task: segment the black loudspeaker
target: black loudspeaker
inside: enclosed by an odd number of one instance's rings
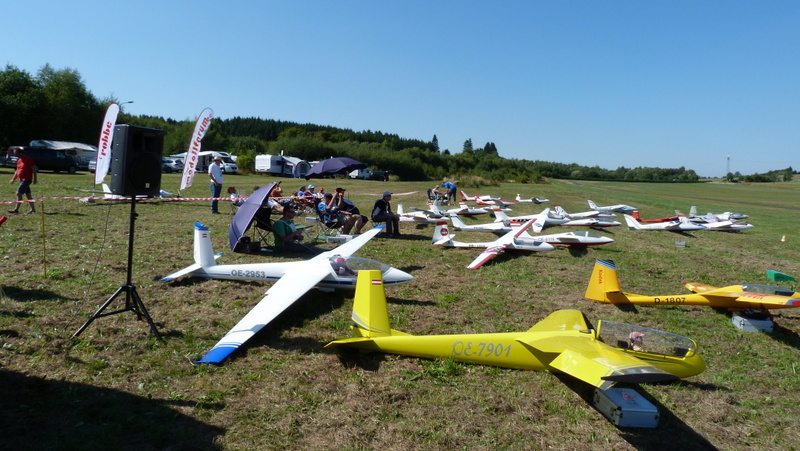
[[[139,195],[156,196],[160,194],[160,187],[162,168],[163,130],[127,125],[115,125],[111,155],[112,159],[111,170],[112,175],[110,188],[113,194],[130,197]]]

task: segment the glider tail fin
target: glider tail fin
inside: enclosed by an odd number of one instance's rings
[[[600,211],[599,210],[597,206],[592,200],[588,200],[588,204],[591,209],[596,211]]]
[[[624,303],[628,298],[621,292],[615,263],[611,260],[598,259],[595,263],[591,278],[584,296],[588,299],[606,303]]]
[[[466,193],[462,190],[460,190],[460,194],[462,199],[462,201],[466,202],[469,198]]]
[[[449,231],[446,221],[438,221],[435,228],[432,240],[432,245],[444,245],[452,241],[452,236]],[[454,215],[453,214],[452,218],[454,219],[458,216]]]
[[[509,221],[510,217],[504,212],[500,209],[498,209],[493,211],[493,212],[495,218],[495,222],[502,221]]]
[[[398,203],[397,206],[397,214],[399,215],[403,215],[404,213],[404,208],[402,203]]]
[[[624,214],[625,219],[627,224],[629,228],[633,230],[637,230],[642,228],[640,223],[630,215],[626,214]]]
[[[194,255],[195,263],[203,267],[215,266],[215,260],[210,237],[209,228],[201,223],[197,222],[195,223],[194,246]]]
[[[457,215],[452,215],[451,218],[454,228],[458,228],[460,229],[466,227],[466,225],[461,218]]]
[[[694,217],[697,216],[697,207],[695,206],[691,206],[690,208],[689,215],[690,217]]]
[[[356,336],[369,338],[393,335],[390,326],[383,281],[379,270],[360,270],[358,274],[352,317],[351,329]]]
[[[638,210],[634,210],[631,214],[632,217],[638,221],[642,221],[641,220]]]

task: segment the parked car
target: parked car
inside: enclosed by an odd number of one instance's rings
[[[71,174],[75,173],[78,169],[78,165],[76,161],[63,150],[40,147],[16,146],[9,147],[9,154],[12,154],[18,148],[22,148],[27,156],[31,157],[34,161],[36,171],[43,170],[51,170],[55,172],[65,171]],[[17,156],[9,156],[5,163],[7,167],[16,167],[17,161]]]
[[[179,172],[183,171],[183,160],[178,158],[174,158],[162,157],[162,171],[168,173]]]

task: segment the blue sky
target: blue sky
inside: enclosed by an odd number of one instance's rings
[[[800,2],[782,1],[416,1],[195,1],[79,2],[1,0],[6,31],[0,43],[0,59],[34,75],[43,65],[76,69],[95,96],[135,102],[124,106],[125,112],[194,120],[204,107],[211,107],[218,118],[257,117],[386,132],[428,141],[436,134],[441,148],[460,153],[467,138],[477,147],[493,141],[502,157],[570,163],[607,168],[646,166],[695,169],[702,176],[722,176],[729,170],[749,174],[800,165]]]

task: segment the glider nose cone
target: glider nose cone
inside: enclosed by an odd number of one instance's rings
[[[399,269],[392,267],[383,274],[384,284],[395,284],[409,282],[415,278],[413,276]]]
[[[554,246],[548,243],[544,242],[537,242],[536,246],[536,250],[539,251],[549,251],[556,250]]]

